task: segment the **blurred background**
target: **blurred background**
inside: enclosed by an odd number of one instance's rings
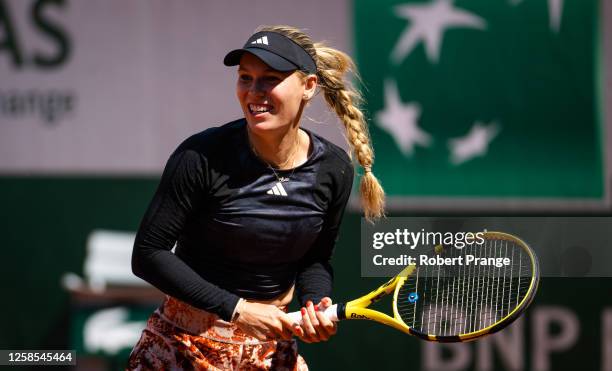
[[[132,239],[170,153],[187,136],[242,116],[234,95],[235,70],[222,65],[224,53],[240,46],[260,24],[290,24],[307,30],[314,40],[322,40],[353,55],[360,71],[376,156],[374,171],[387,191],[389,216],[611,216],[612,77],[612,2],[605,0],[401,0],[269,1],[154,1],[0,0],[0,228],[2,239],[0,349],[77,349],[79,370],[121,369],[147,318],[160,302],[161,294],[130,274],[129,262]],[[355,370],[612,370],[612,278],[543,278],[538,296],[525,316],[501,333],[470,344],[445,345],[429,344],[367,321],[343,323],[337,336],[325,344],[300,344],[301,352],[312,370],[350,369]],[[337,300],[349,299],[380,283],[380,279],[361,278],[359,246],[360,210],[357,198],[351,199],[334,258]],[[319,98],[308,110],[302,124],[347,149],[341,128]]]

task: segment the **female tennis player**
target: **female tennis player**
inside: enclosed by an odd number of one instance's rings
[[[132,259],[133,272],[167,294],[164,304],[152,315],[130,357],[128,369],[308,369],[298,353],[294,335],[306,342],[325,341],[336,332],[336,325],[319,312],[331,305],[332,271],[330,260],[343,214],[352,186],[354,171],[350,158],[342,149],[314,133],[300,127],[303,109],[318,91],[322,91],[326,101],[343,123],[351,148],[363,170],[361,193],[366,218],[377,218],[383,214],[384,192],[372,173],[373,155],[364,116],[357,106],[359,94],[345,79],[354,64],[345,53],[310,40],[301,30],[286,26],[261,27],[248,40],[242,49],[233,50],[223,59],[226,66],[237,66],[236,94],[245,118],[195,134],[180,145],[169,159],[154,197],[143,219],[136,238]],[[301,305],[302,321],[296,324],[285,312],[295,293]]]

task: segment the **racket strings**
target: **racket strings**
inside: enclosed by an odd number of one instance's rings
[[[507,317],[522,301],[529,291],[531,284],[532,271],[530,257],[523,247],[512,241],[497,239],[486,240],[483,246],[468,246],[462,249],[448,248],[439,256],[446,258],[462,258],[464,263],[452,266],[440,265],[420,265],[399,290],[396,303],[398,314],[408,326],[422,333],[440,336],[448,336],[471,333],[489,327]],[[473,260],[470,264],[465,264],[468,255],[479,258],[478,263],[488,258],[508,258],[510,264],[502,266],[475,264]]]

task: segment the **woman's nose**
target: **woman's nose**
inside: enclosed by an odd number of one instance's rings
[[[260,95],[265,94],[265,88],[263,84],[263,81],[259,80],[254,80],[250,87],[249,92],[255,95]]]

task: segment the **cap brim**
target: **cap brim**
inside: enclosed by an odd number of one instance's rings
[[[292,71],[298,69],[296,65],[284,58],[264,49],[256,48],[245,48],[241,49],[237,49],[229,52],[224,59],[224,64],[227,66],[232,66],[239,65],[242,55],[246,52],[253,54],[274,70],[283,71],[283,72]]]

